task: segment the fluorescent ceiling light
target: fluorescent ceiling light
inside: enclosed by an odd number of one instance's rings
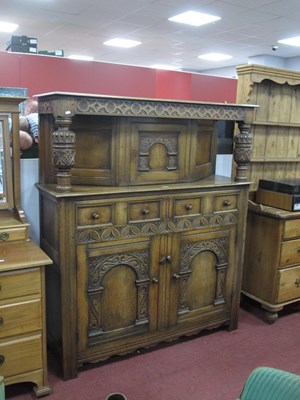
[[[71,55],[67,57],[70,59],[80,60],[87,61],[92,61],[94,58],[90,56],[76,55]]]
[[[132,40],[116,38],[107,41],[102,44],[107,45],[118,47],[126,48],[130,48],[141,44],[141,42]]]
[[[155,65],[151,65],[150,68],[160,69],[167,70],[179,70],[182,68],[179,66],[170,65],[162,64],[153,64]]]
[[[199,59],[202,59],[212,61],[218,61],[227,60],[232,58],[232,56],[224,54],[218,53],[210,53],[206,54],[198,56]]]
[[[0,22],[0,31],[3,32],[8,32],[10,33],[15,31],[18,27],[18,25],[13,23],[4,22]]]
[[[168,18],[168,20],[172,21],[186,24],[194,26],[198,26],[213,22],[222,19],[219,17],[207,14],[197,12],[193,11],[188,11],[181,14]]]
[[[279,40],[278,39],[278,43],[294,46],[300,46],[300,36],[296,37],[295,37]]]

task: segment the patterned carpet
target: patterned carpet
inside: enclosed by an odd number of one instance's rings
[[[58,373],[59,368],[50,353],[49,358],[49,381],[53,392],[44,400],[105,400],[108,395],[113,392],[120,392],[127,396],[127,400],[235,400],[239,395],[245,381],[252,370],[258,366],[269,366],[286,370],[300,375],[300,348],[299,344],[300,324],[300,304],[297,303],[286,308],[275,323],[270,325],[264,322],[263,313],[259,306],[246,300],[240,310],[239,328],[232,332],[222,329],[192,337],[183,339],[171,344],[166,344],[126,357],[121,357],[98,364],[83,368],[76,379],[66,381],[62,380]],[[34,398],[31,384],[19,384],[6,387],[6,399],[17,400],[30,400]]]

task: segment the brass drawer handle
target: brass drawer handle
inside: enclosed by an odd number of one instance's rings
[[[4,364],[5,360],[5,356],[4,355],[0,355],[0,366],[2,366]]]
[[[150,213],[150,209],[148,208],[143,208],[141,211],[143,215],[148,215]]]
[[[224,200],[223,205],[226,206],[230,206],[231,205],[231,201],[229,200]]]
[[[188,211],[193,209],[193,206],[190,204],[186,204],[185,207],[186,210]]]
[[[296,286],[299,287],[300,287],[300,278],[297,278],[295,282]]]
[[[93,212],[91,215],[91,218],[95,220],[99,219],[100,217],[100,216],[97,212]]]
[[[0,236],[1,240],[5,241],[9,239],[9,233],[7,232],[2,232]]]

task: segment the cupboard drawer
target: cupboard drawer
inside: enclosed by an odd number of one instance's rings
[[[0,300],[10,299],[22,296],[37,294],[41,294],[41,287],[40,270],[35,271],[20,273],[6,273],[0,274]]]
[[[20,227],[16,228],[12,228],[4,229],[0,229],[0,243],[3,242],[16,241],[21,240],[25,240],[27,239],[26,234],[27,236],[27,231],[26,227]]]
[[[41,330],[42,326],[41,325],[42,318],[41,311],[41,299],[37,299],[31,301],[20,303],[2,306],[0,308],[0,339],[11,336],[20,334],[25,333]]]
[[[294,220],[289,220],[285,221],[284,226],[283,233],[283,237],[284,239],[288,239],[293,238],[300,237],[300,219],[296,219]]]
[[[77,226],[96,225],[106,225],[114,223],[113,219],[114,211],[114,204],[113,203],[109,204],[96,204],[93,206],[77,206]]]
[[[213,201],[213,211],[215,212],[219,212],[231,210],[236,210],[237,208],[237,204],[238,196],[236,195],[221,195],[217,196],[214,196]]]
[[[179,217],[191,215],[200,215],[202,212],[202,205],[203,201],[202,197],[196,197],[194,198],[178,198],[174,199],[174,217]]]
[[[300,239],[298,240],[292,240],[285,242],[284,241],[281,245],[281,252],[280,263],[280,267],[283,267],[296,264],[300,264]]]
[[[43,368],[42,347],[42,339],[40,334],[11,341],[0,341],[0,375],[7,377]]]
[[[279,303],[299,298],[300,300],[300,266],[290,268],[279,271],[279,280],[278,301]]]
[[[144,200],[141,201],[128,202],[128,222],[130,223],[147,220],[156,221],[161,220],[161,200],[150,200],[146,201]]]

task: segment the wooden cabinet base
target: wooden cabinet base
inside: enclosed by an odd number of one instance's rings
[[[5,385],[9,385],[14,384],[25,382],[29,382],[33,383],[33,390],[36,396],[37,397],[41,397],[47,395],[51,393],[51,389],[48,383],[47,377],[44,370],[42,369],[36,371],[32,371],[14,376],[5,378]]]
[[[299,299],[295,299],[284,303],[277,304],[273,304],[263,301],[263,300],[244,291],[242,291],[242,294],[252,299],[258,303],[261,304],[261,308],[265,311],[265,318],[266,322],[270,323],[270,324],[275,322],[278,318],[279,317],[278,313],[284,309],[284,307],[293,303],[298,302],[300,301]]]

